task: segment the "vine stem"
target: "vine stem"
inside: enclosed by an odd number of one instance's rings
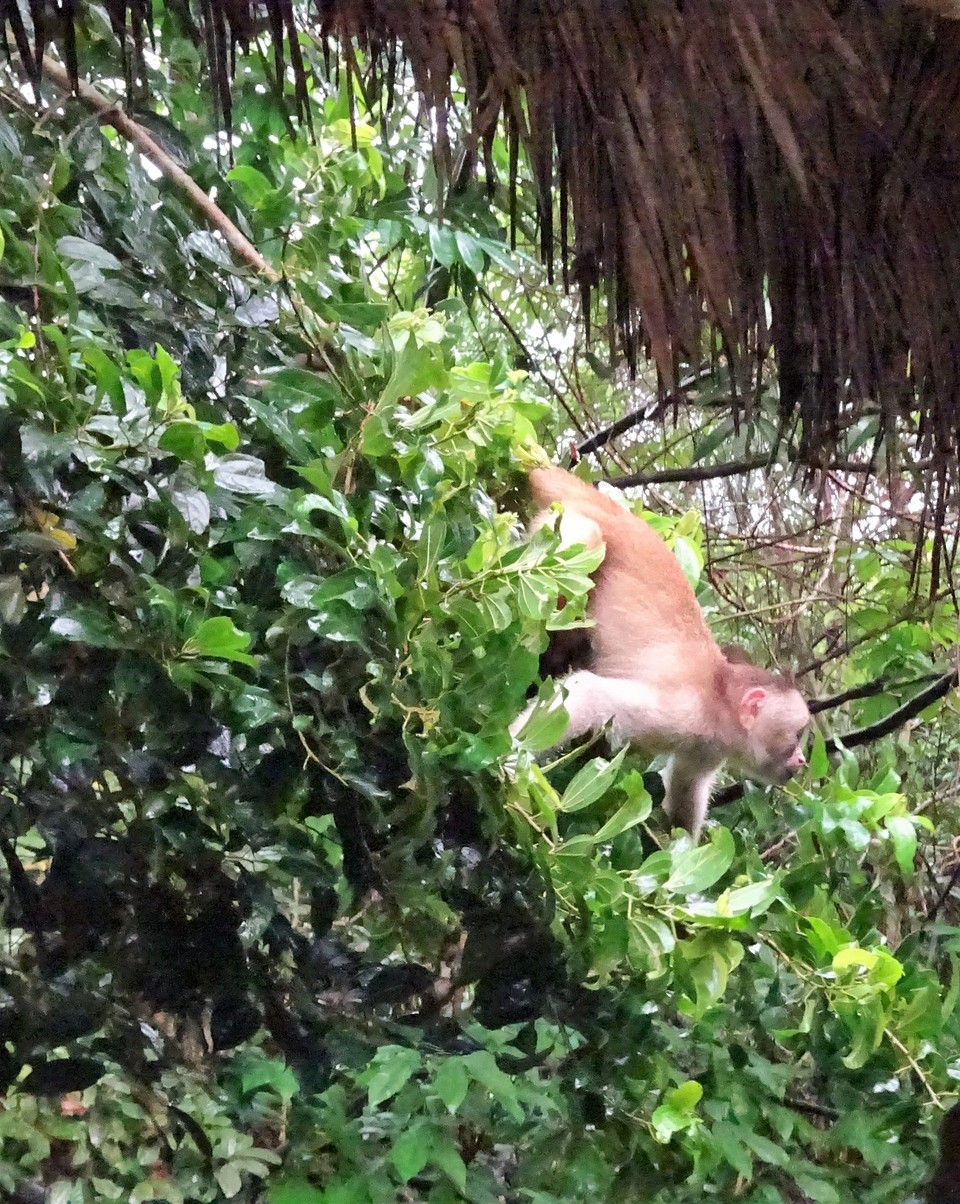
[[[909,1051],[900,1040],[889,1028],[885,1028],[884,1033],[898,1051],[905,1057],[930,1097],[935,1106],[942,1111],[943,1105],[939,1097],[933,1089],[926,1075]]]

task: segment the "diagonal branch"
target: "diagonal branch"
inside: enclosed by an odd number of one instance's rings
[[[848,702],[876,696],[883,693],[892,693],[915,686],[940,681],[943,675],[934,671],[908,681],[896,682],[885,676],[881,676],[832,696],[810,701],[809,708],[812,715],[841,706]]]
[[[840,747],[851,748],[872,742],[896,731],[933,703],[946,696],[958,683],[958,670],[954,669],[940,676],[930,685],[879,721],[826,741],[827,752],[839,751]]]
[[[628,488],[636,486],[674,482],[702,481],[739,475],[755,470],[769,467],[772,461],[770,455],[759,455],[740,461],[704,466],[689,466],[684,468],[668,469],[650,473],[639,473],[605,479],[605,483],[616,488]]]

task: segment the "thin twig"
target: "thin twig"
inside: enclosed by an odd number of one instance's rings
[[[478,283],[477,288],[479,293],[529,362],[566,414],[581,436],[586,434],[578,416],[561,391],[543,370],[527,347],[522,337],[509,318],[484,286]]]
[[[946,884],[938,897],[928,911],[925,918],[926,922],[931,923],[935,921],[941,909],[955,887],[960,876],[960,861],[954,867]]]
[[[884,1033],[895,1047],[900,1051],[907,1060],[926,1090],[935,1106],[939,1109],[943,1108],[940,1098],[936,1094],[922,1069],[904,1045],[889,1028],[885,1028]]]

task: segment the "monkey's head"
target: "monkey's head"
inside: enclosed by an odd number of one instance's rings
[[[802,747],[805,731],[810,719],[809,710],[800,693],[788,679],[752,666],[738,664],[731,666],[730,696],[742,734],[741,754],[738,758],[748,776],[764,784],[783,785],[806,763]]]

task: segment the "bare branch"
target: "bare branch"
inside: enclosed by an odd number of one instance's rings
[[[941,680],[943,674],[934,672],[907,681],[895,682],[883,675],[838,694],[821,699],[812,700],[809,704],[811,715],[838,707],[848,702],[875,696],[884,693],[893,693],[909,687]]]
[[[578,454],[582,457],[593,453],[603,447],[613,439],[638,425],[652,414],[653,406],[645,406],[623,416],[584,441],[577,448]]]
[[[740,475],[752,471],[768,467],[772,463],[770,455],[760,455],[740,461],[715,465],[699,466],[663,470],[651,473],[640,473],[606,479],[606,484],[621,489],[637,486],[676,482],[700,481]]]
[[[930,908],[925,918],[927,923],[931,923],[935,921],[941,909],[952,892],[960,879],[960,861],[953,868],[949,878],[939,895]]]
[[[933,703],[946,696],[958,684],[958,670],[951,670],[937,678],[933,683],[876,723],[854,730],[834,739],[827,741],[827,752],[838,751],[841,744],[845,748],[851,748],[872,742],[896,731]]]

